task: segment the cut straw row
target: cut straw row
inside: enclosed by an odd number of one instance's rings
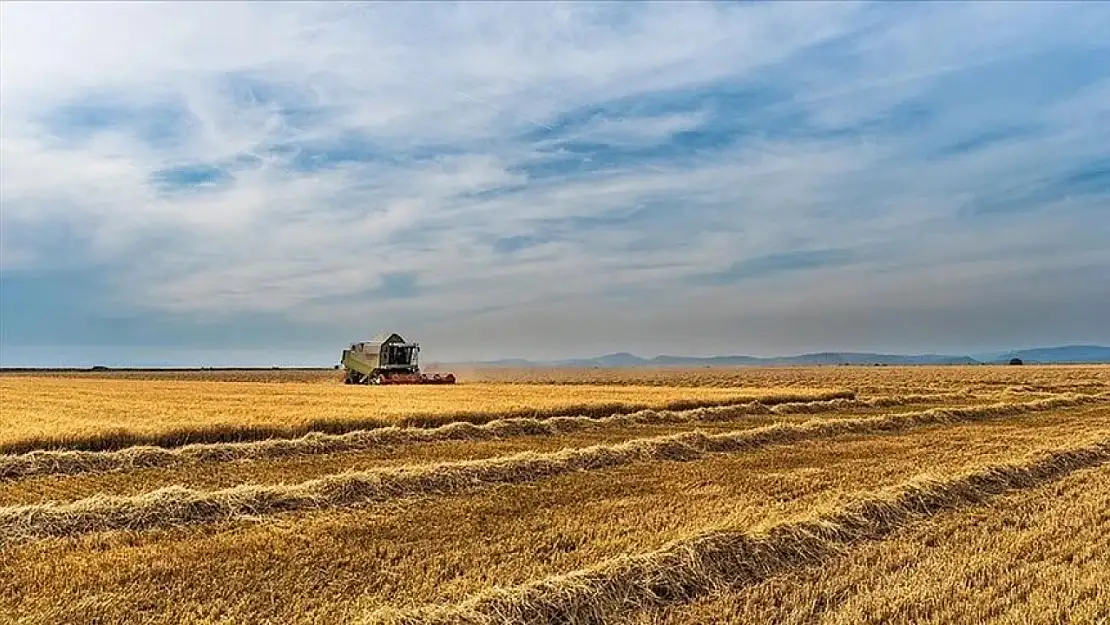
[[[1023,463],[995,464],[947,478],[920,476],[898,486],[874,492],[831,512],[819,513],[806,520],[778,525],[760,533],[721,530],[673,542],[656,551],[611,559],[592,567],[515,587],[492,589],[455,605],[430,606],[413,610],[381,609],[368,614],[360,625],[455,625],[604,623],[642,611],[687,603],[715,591],[752,585],[780,573],[820,563],[857,542],[880,538],[911,523],[943,511],[980,504],[999,494],[1041,486],[1083,469],[1092,468],[1110,461],[1110,439],[1104,438],[1086,444],[1062,448],[1034,456]]]
[[[579,471],[595,471],[640,462],[693,460],[710,454],[737,453],[767,446],[851,434],[868,434],[900,431],[927,425],[972,421],[1105,401],[1108,395],[1091,396],[1075,395],[1018,403],[952,408],[939,408],[918,412],[857,419],[812,420],[799,424],[783,424],[711,435],[698,432],[631,440],[623,443],[541,453],[528,452],[499,458],[341,473],[291,485],[246,485],[211,491],[172,486],[136,496],[96,496],[69,503],[49,503],[0,507],[0,544],[49,536],[74,536],[97,531],[139,530],[258,517],[299,510],[331,509],[385,502],[408,497],[440,495],[467,492],[486,485],[523,483]]]
[[[71,475],[151,468],[165,468],[204,463],[213,463],[367,451],[412,444],[454,441],[486,441],[531,436],[554,436],[592,430],[620,429],[641,425],[655,425],[734,420],[745,416],[769,414],[813,414],[853,408],[891,407],[901,405],[966,398],[965,394],[953,393],[940,395],[909,395],[856,399],[841,397],[828,397],[807,401],[778,401],[771,397],[744,404],[677,410],[646,410],[597,418],[586,415],[555,417],[545,419],[527,418],[500,419],[479,425],[467,422],[458,422],[434,428],[388,427],[339,434],[313,433],[294,439],[273,439],[252,442],[195,444],[174,448],[139,446],[113,451],[35,451],[22,454],[0,455],[0,481],[47,475]]]
[[[510,408],[502,410],[455,411],[406,415],[394,417],[374,417],[320,418],[301,423],[247,424],[232,422],[192,426],[149,432],[120,429],[90,433],[40,436],[0,442],[0,454],[19,454],[46,450],[103,451],[118,450],[139,446],[171,448],[200,443],[235,443],[273,439],[290,439],[312,433],[343,434],[357,431],[391,427],[416,428],[434,428],[458,422],[478,425],[505,419],[545,419],[567,416],[598,418],[652,409],[680,411],[699,408],[733,406],[757,402],[768,405],[856,398],[855,391],[848,389],[818,391],[783,391],[750,396],[714,397],[697,397],[667,401],[662,406],[635,402],[567,405],[543,408]]]

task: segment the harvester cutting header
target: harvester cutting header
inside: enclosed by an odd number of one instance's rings
[[[341,363],[345,371],[344,384],[455,384],[455,376],[450,373],[443,375],[437,373],[430,376],[419,371],[419,344],[406,342],[400,335],[393,333],[378,335],[374,340],[354,343],[342,352]]]

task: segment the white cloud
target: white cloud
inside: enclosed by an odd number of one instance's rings
[[[64,263],[101,266],[116,290],[103,295],[118,306],[153,313],[243,316],[277,311],[306,325],[385,323],[446,314],[446,328],[481,327],[482,319],[538,319],[573,302],[573,319],[608,314],[607,303],[642,294],[645,314],[681,324],[686,298],[710,298],[706,314],[721,320],[792,310],[839,275],[858,284],[857,303],[911,276],[934,275],[942,298],[947,275],[986,285],[1002,273],[1105,262],[1096,239],[1108,226],[1090,223],[1093,199],[1045,197],[1035,211],[1016,206],[1013,220],[979,219],[960,213],[975,203],[1035,189],[1108,155],[1106,73],[1102,82],[983,108],[974,89],[950,88],[953,77],[981,75],[1005,86],[991,69],[1064,48],[1096,47],[1108,10],[1040,5],[939,5],[902,9],[847,3],[727,5],[693,3],[626,5],[511,3],[435,5],[300,3],[63,4],[5,2],[0,7],[0,193],[4,271],[34,272],[58,265],[57,251],[32,238],[47,228],[76,231]],[[856,264],[767,278],[756,306],[740,287],[701,287],[696,279],[750,258],[829,247],[855,250]],[[234,183],[167,194],[153,174],[171,168],[225,165],[248,154],[254,162],[231,170]],[[92,98],[135,111],[103,122],[86,138],[60,132],[50,114]],[[659,149],[684,131],[731,132],[731,143],[670,156]],[[929,159],[929,152],[1009,125],[1036,129],[964,153]],[[292,169],[297,147],[360,151],[357,159]],[[385,275],[413,275],[416,295],[388,300],[379,292]],[[170,105],[184,113],[174,141],[143,137],[176,117],[143,118]],[[714,88],[726,100],[697,100],[675,111],[664,95]],[[565,148],[568,141],[613,147],[613,163]],[[924,110],[925,119],[900,122],[901,105]],[[1032,264],[1011,257],[1022,245],[1040,251]],[[513,254],[496,251],[498,240],[521,238]],[[597,106],[625,102],[621,111],[592,116]],[[528,174],[561,158],[563,168]]]

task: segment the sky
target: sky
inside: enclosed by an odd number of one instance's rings
[[[577,357],[625,350],[642,355],[777,355],[829,350],[960,353],[1071,343],[1110,343],[1110,2],[851,3],[847,2],[457,3],[92,3],[0,2],[0,365],[334,365],[345,344],[391,330],[422,343],[425,361]]]

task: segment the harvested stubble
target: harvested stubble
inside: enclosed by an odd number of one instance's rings
[[[855,398],[837,398],[821,401],[786,402],[771,406],[770,412],[774,414],[813,414],[855,408],[881,408],[901,406],[921,403],[944,402],[956,400],[971,400],[977,397],[974,393],[963,391],[959,392],[878,396],[865,399]]]
[[[231,462],[198,463],[167,467],[137,468],[133,470],[57,475],[30,476],[11,480],[0,480],[0,506],[22,505],[49,502],[70,502],[98,495],[136,496],[168,486],[181,486],[202,490],[218,490],[246,484],[292,484],[352,471],[364,471],[505,457],[525,452],[546,453],[598,445],[614,445],[634,439],[676,434],[696,429],[687,424],[643,425],[625,429],[609,430],[605,429],[557,435],[528,436],[482,441],[446,441],[415,445],[388,446],[344,453],[308,455]],[[801,420],[797,417],[777,417],[770,415],[754,415],[739,421],[725,422],[700,422],[696,428],[710,433],[761,427],[785,420]]]
[[[389,426],[434,427],[461,420],[478,424],[505,418],[542,418],[571,415],[605,416],[647,409],[678,410],[747,403],[780,395],[785,402],[855,396],[851,390],[823,388],[733,389],[662,387],[578,387],[527,385],[463,384],[452,386],[410,386],[354,387],[343,385],[150,381],[103,379],[14,377],[0,376],[0,453],[20,453],[41,449],[109,450],[141,445],[170,447],[202,442],[236,442],[301,436],[310,432],[339,433]]]
[[[205,490],[230,488],[243,484],[291,484],[347,472],[505,457],[524,452],[548,453],[599,445],[614,445],[635,439],[672,435],[697,430],[710,434],[760,428],[780,423],[800,423],[817,418],[833,420],[861,418],[891,413],[894,409],[858,407],[824,414],[763,414],[747,415],[726,421],[706,421],[634,425],[621,428],[595,428],[565,433],[530,435],[475,441],[459,440],[383,446],[357,451],[226,462],[196,463],[165,467],[136,468],[132,470],[31,476],[0,481],[0,506],[35,504],[52,501],[70,502],[100,494],[126,496],[140,495],[167,486],[181,486]],[[1056,418],[1087,425],[1098,422],[1098,407],[1093,406],[1066,412],[1055,412]],[[941,407],[987,404],[980,398],[973,400],[912,404],[899,411],[915,411]]]
[[[423,495],[458,493],[493,483],[510,484],[528,482],[571,472],[600,470],[639,462],[692,460],[711,454],[742,452],[770,445],[852,434],[871,434],[901,431],[921,426],[981,420],[1108,401],[1109,393],[1094,396],[1070,395],[1027,402],[940,409],[875,417],[829,421],[817,420],[711,435],[698,432],[629,441],[618,445],[589,447],[546,454],[528,453],[494,459],[346,473],[293,485],[243,486],[211,492],[172,487],[133,497],[100,496],[65,504],[43,504],[0,507],[0,544],[50,536],[69,536],[108,530],[137,530],[273,514],[298,510],[345,507]]]
[[[1110,388],[1110,365],[1045,365],[1027,364],[1021,367],[1001,366],[803,366],[749,367],[745,366],[606,368],[601,369],[541,368],[512,369],[496,368],[455,369],[463,380],[522,385],[621,385],[675,387],[848,387],[867,394],[948,391],[961,387],[989,390],[1023,386],[1045,392],[1097,392]],[[339,384],[341,373],[331,370],[278,370],[150,370],[91,372],[57,371],[0,373],[0,377],[35,377],[41,379],[61,378],[82,380],[164,382],[268,383],[272,384],[305,383],[332,386]]]
[[[1000,366],[893,366],[889,367],[839,366],[730,367],[700,368],[552,369],[484,369],[471,376],[494,382],[578,385],[602,384],[607,385],[629,384],[633,385],[742,387],[809,386],[817,385],[852,388],[864,394],[885,394],[948,391],[958,388],[994,390],[1023,386],[1048,392],[1097,392],[1110,389],[1110,365],[1028,365],[1020,367]]]
[[[777,573],[823,562],[856,542],[881,538],[910,523],[946,510],[980,504],[1007,491],[1035,488],[1082,469],[1096,467],[1110,460],[1110,439],[1102,438],[1083,445],[1054,450],[1024,462],[989,466],[948,479],[923,476],[894,488],[882,490],[835,511],[819,514],[809,520],[781,525],[759,534],[725,529],[674,542],[655,552],[615,559],[592,568],[514,588],[494,589],[455,606],[434,606],[410,612],[385,609],[369,614],[363,622],[402,625],[413,623],[453,625],[489,625],[495,623],[603,623],[631,612],[687,602],[714,591],[755,584]]]
[[[1080,470],[1052,484],[1000,497],[981,507],[944,513],[898,532],[881,541],[865,543],[817,566],[802,568],[755,585],[728,589],[692,603],[645,613],[629,621],[641,625],[684,625],[696,623],[779,623],[790,625],[819,622],[825,625],[1056,625],[1064,623],[1110,624],[1110,463],[1097,468]]]
[[[925,469],[938,474],[955,474],[969,467],[1006,462],[1032,452],[1110,435],[1110,410],[1105,405],[1036,413],[1007,419],[916,430],[900,436],[853,436],[835,441],[816,440],[739,454],[712,455],[694,463],[639,463],[606,471],[573,473],[523,485],[482,489],[461,497],[430,497],[378,506],[267,517],[264,522],[206,524],[144,532],[110,532],[12,545],[0,564],[0,621],[34,624],[114,625],[135,622],[137,606],[143,606],[143,618],[161,623],[341,623],[376,607],[414,607],[444,601],[462,601],[495,586],[514,585],[578,570],[621,555],[646,552],[710,528],[754,529],[808,517],[812,510],[839,506],[847,495],[905,481]]]
[[[480,425],[467,422],[458,422],[434,428],[389,427],[338,434],[312,433],[296,439],[274,439],[253,442],[193,444],[171,449],[149,446],[132,447],[116,451],[40,451],[0,455],[0,481],[43,475],[71,475],[158,467],[163,468],[199,463],[212,463],[364,451],[390,446],[449,441],[487,441],[526,436],[554,436],[589,430],[615,430],[645,425],[690,423],[703,421],[722,422],[753,415],[780,414],[815,414],[855,408],[879,408],[971,398],[965,393],[889,396],[861,399],[844,398],[845,393],[833,392],[810,401],[798,402],[788,396],[769,396],[746,404],[678,410],[647,410],[596,418],[588,414],[544,419],[525,418],[499,419]]]
[[[327,368],[170,368],[119,368],[106,370],[70,369],[14,369],[0,372],[0,377],[23,377],[98,380],[125,380],[151,382],[178,382],[183,381],[239,383],[305,383],[334,385],[343,381],[344,371]]]

